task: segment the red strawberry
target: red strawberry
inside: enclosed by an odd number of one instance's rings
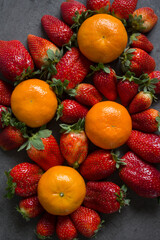
[[[101,101],[102,100],[102,96],[101,95],[93,85],[88,83],[82,83],[78,85],[77,86],[72,92],[72,89],[69,90],[68,93],[70,96],[74,96],[76,100],[80,103],[88,106],[92,106],[97,103]]]
[[[132,14],[134,11],[136,7],[138,0],[114,0],[111,7],[111,13],[115,16],[121,19],[123,19],[127,20],[129,18],[129,14]]]
[[[50,214],[46,212],[45,212],[38,222],[36,228],[36,234],[39,239],[46,239],[52,236],[55,231],[55,224],[56,218],[55,216]]]
[[[71,0],[67,0],[67,1],[62,3],[61,6],[61,12],[63,20],[69,25],[70,25],[74,24],[73,17],[75,17],[75,12],[78,12],[80,15],[83,11],[84,12],[87,10],[84,4],[81,3],[77,1]]]
[[[94,72],[93,79],[94,84],[97,89],[109,100],[114,101],[112,100],[116,100],[117,96],[116,83],[116,76],[115,72],[112,68],[108,67],[110,68],[104,67],[106,68],[97,71],[95,67],[95,69],[92,68]],[[97,69],[99,69],[98,67]]]
[[[26,140],[23,136],[20,130],[15,127],[9,126],[5,127],[2,131],[1,133],[0,131],[0,147],[5,151],[7,151],[15,149],[20,147]]]
[[[21,75],[24,71],[30,68],[31,71],[33,71],[34,67],[33,61],[30,55],[26,49],[20,41],[16,40],[6,41],[0,40],[0,71],[6,78],[12,82],[14,82],[16,81],[16,77]]]
[[[58,216],[58,218],[56,228],[56,232],[59,240],[74,240],[77,236],[77,231],[72,221],[69,216]]]
[[[91,237],[97,233],[97,232],[101,226],[101,221],[100,217],[97,212],[88,208],[81,206],[78,209],[71,214],[71,218],[77,230],[84,236],[89,238],[90,237]]]
[[[88,153],[88,140],[86,135],[83,129],[84,129],[84,119],[80,119],[78,122],[72,125],[60,124],[61,128],[62,126],[61,132],[64,132],[61,134],[60,141],[60,146],[61,152],[64,157],[69,165],[75,167],[73,168],[78,168],[80,163],[81,164],[84,161]]]
[[[90,66],[91,62],[81,54],[78,48],[73,47],[71,50],[67,51],[63,57],[60,60],[56,66],[57,72],[57,74],[53,76],[54,78],[59,79],[63,82],[67,79],[69,82],[67,88],[73,88],[78,84],[82,82],[88,73],[90,69]]]
[[[155,90],[154,88],[156,94],[160,94],[160,71],[154,71],[150,73],[149,76],[150,79],[154,79],[155,78],[159,80],[158,83],[155,84],[156,88],[155,86]]]
[[[35,64],[38,67],[36,68],[40,68],[44,65],[48,63],[46,59],[48,58],[47,52],[49,49],[53,51],[55,53],[57,50],[59,53],[59,50],[54,44],[47,40],[43,38],[30,34],[29,34],[27,39],[28,41],[28,43],[29,49]]]
[[[148,73],[148,74],[155,70],[155,61],[148,53],[141,49],[137,48],[128,48],[130,49],[126,49],[123,54],[122,54],[120,58],[122,67],[122,70],[125,72],[129,71],[134,72],[136,76],[139,76],[143,74],[144,73]]]
[[[144,33],[148,32],[154,27],[157,22],[158,18],[156,14],[155,14],[153,9],[149,7],[143,7],[138,9],[133,12],[133,16],[130,16],[129,23],[130,21],[131,28],[135,31]]]
[[[84,205],[87,207],[106,214],[113,213],[119,210],[120,210],[121,206],[127,205],[128,204],[128,200],[125,200],[125,194],[126,188],[122,189],[117,185],[111,182],[102,182],[89,181],[86,185],[87,192],[84,200]]]
[[[6,171],[6,173],[8,180],[8,186],[7,188],[8,192],[6,196],[6,197],[11,198],[13,197],[14,193],[22,197],[29,197],[36,194],[37,190],[38,183],[43,173],[42,169],[38,166],[34,164],[26,163],[25,162],[17,165],[10,171],[7,173]]]
[[[102,1],[96,0],[87,0],[87,4],[86,2],[87,6],[87,9],[92,10],[97,10],[104,9],[108,11],[109,13],[110,9],[110,0],[100,0]]]
[[[132,125],[133,129],[139,130],[145,132],[151,133],[156,131],[159,130],[160,132],[160,112],[155,109],[149,109],[142,112],[131,115],[132,121]]]
[[[12,85],[8,83],[1,80],[0,81],[0,104],[4,105],[5,106],[10,106],[11,104],[11,96],[13,89]]]
[[[53,16],[49,15],[44,15],[41,20],[42,25],[46,33],[51,41],[55,44],[60,47],[69,42],[70,39],[73,34],[73,32],[69,27],[68,25],[67,25],[63,22],[57,18]]]
[[[143,159],[149,162],[154,163],[159,163],[160,161],[160,136],[155,134],[148,133],[144,133],[136,130],[132,130],[131,134],[127,142],[127,144],[132,151],[138,155]]]
[[[7,107],[6,107],[2,105],[0,105],[0,129],[1,129],[5,128],[3,127],[3,123],[2,118],[3,112],[6,112],[7,111]]]
[[[133,33],[130,37],[130,46],[133,48],[139,48],[147,52],[151,52],[152,51],[154,47],[153,45],[144,34],[138,33]]]
[[[97,150],[88,155],[86,159],[82,164],[80,167],[80,172],[83,177],[88,180],[94,181],[103,179],[111,175],[116,169],[116,167],[118,168],[121,163],[116,156],[116,155],[107,150],[104,150],[101,149]]]
[[[59,117],[61,121],[68,124],[68,123],[70,124],[78,122],[79,119],[81,118],[81,119],[85,117],[88,111],[88,109],[84,106],[74,100],[67,99],[62,101],[58,108],[57,113],[58,119]]]
[[[33,197],[26,198],[20,201],[19,203],[19,207],[17,209],[18,212],[22,214],[21,215],[26,219],[26,221],[30,220],[30,218],[34,218],[43,212],[44,210],[39,201],[37,196],[33,196]]]
[[[142,91],[138,93],[133,99],[129,106],[129,112],[132,114],[136,113],[141,112],[147,109],[151,106],[153,99],[153,97],[151,93],[149,92],[144,92]]]
[[[148,198],[154,198],[160,196],[160,172],[155,168],[149,164],[142,161],[137,155],[132,152],[127,152],[123,157],[124,161],[126,164],[120,170],[119,175],[120,177],[125,183],[127,185],[140,196]]]
[[[135,80],[135,78],[133,74],[129,72],[128,72],[122,77],[118,77],[118,79],[120,79],[117,85],[117,89],[121,102],[124,106],[128,106],[131,101],[136,95],[138,92],[138,84],[134,82]]]

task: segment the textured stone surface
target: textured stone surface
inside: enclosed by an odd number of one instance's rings
[[[101,215],[105,222],[102,230],[98,233],[97,238],[99,240],[138,240],[142,239],[149,240],[153,239],[158,240],[160,239],[160,208],[157,203],[156,199],[145,199],[137,196],[131,191],[129,191],[129,196],[131,199],[131,206],[122,209],[121,213],[117,213],[110,215]],[[6,40],[19,39],[27,48],[27,35],[31,33],[38,36],[45,37],[46,36],[41,27],[41,17],[46,14],[50,14],[60,18],[60,4],[64,1],[62,0],[0,0],[0,40]],[[0,150],[0,195],[1,193],[0,202],[0,240],[35,240],[36,238],[34,231],[38,219],[35,219],[27,223],[21,217],[15,208],[18,204],[19,199],[15,197],[12,201],[7,200],[3,197],[5,193],[6,183],[6,178],[3,171],[10,169],[18,163],[29,160],[24,150],[18,154],[16,151],[4,152]],[[151,54],[155,58],[157,66],[156,65],[156,70],[160,70],[160,49],[159,45],[160,29],[160,23],[158,22],[154,29],[147,35],[154,45],[154,49]],[[160,18],[160,9],[158,0],[139,0],[137,8],[144,6],[152,7]],[[50,127],[54,126],[53,135],[58,138],[58,126],[55,122],[51,122]],[[119,180],[117,172],[109,179],[120,185],[123,183]],[[154,103],[153,107],[160,109],[159,103]],[[122,148],[123,152],[127,150],[126,148]],[[85,239],[84,237],[80,237],[80,239]],[[54,239],[58,239],[55,236]],[[85,1],[80,0],[84,3]]]

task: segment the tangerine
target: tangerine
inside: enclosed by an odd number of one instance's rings
[[[54,116],[56,112],[57,106],[57,99],[55,94],[48,84],[45,82],[41,80],[37,79],[30,79],[20,83],[20,84],[16,86],[11,96],[11,107],[12,111],[18,120],[25,123],[28,126],[33,128],[42,126],[43,125],[49,122]]]
[[[86,116],[85,123],[85,130],[88,137],[91,141],[92,142],[97,146],[104,149],[113,149],[119,147],[125,143],[129,137],[132,129],[132,123],[131,118],[126,108],[120,104],[112,101],[104,101],[96,104],[89,110]]]
[[[108,63],[111,62],[119,57],[126,47],[127,46],[128,36],[126,30],[124,26],[120,20],[110,15],[106,14],[97,14],[85,20],[80,27],[78,33],[77,37],[78,43],[80,50],[84,56],[85,56],[90,60],[94,62]]]
[[[86,188],[85,183],[82,177],[76,170],[71,167],[65,166],[55,166],[46,171],[42,176],[38,184],[38,197],[41,204],[45,210],[51,214],[56,215],[67,215],[71,213],[77,209],[82,203],[84,199],[86,192]]]

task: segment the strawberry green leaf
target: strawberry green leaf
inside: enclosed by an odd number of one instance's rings
[[[75,97],[77,94],[76,88],[74,89],[69,89],[65,91],[70,97]]]
[[[57,114],[56,120],[57,120],[61,117],[63,116],[63,108],[64,108],[63,104],[59,104],[57,110],[56,114]]]
[[[75,34],[74,32],[70,39],[68,43],[64,44],[62,47],[63,49],[64,47],[67,48],[69,50],[71,50],[72,47],[78,47],[77,36],[76,32]]]
[[[140,36],[140,33],[133,33],[130,37],[129,41],[129,45],[130,45],[134,42],[132,41],[138,41],[138,38],[136,37]]]
[[[158,117],[156,117],[157,126],[159,133],[160,131],[160,114],[159,112]]]
[[[120,190],[120,193],[119,194],[117,193],[114,194],[117,196],[117,200],[120,204],[120,209],[118,210],[121,210],[121,207],[126,206],[128,206],[130,202],[130,199],[126,199],[127,187],[124,185],[123,185]]]
[[[25,210],[21,208],[21,210],[17,205],[16,209],[22,216],[27,222],[31,220],[30,219],[28,215]]]
[[[40,130],[37,134],[36,136],[38,136],[40,138],[45,138],[50,137],[50,136],[52,133],[52,131],[47,129],[42,129],[44,130]]]
[[[114,153],[113,149],[111,152],[112,157],[116,162],[116,168],[119,169],[121,165],[126,165],[126,162],[125,164],[124,159],[119,158],[120,153],[117,151]]]
[[[42,240],[51,239],[53,238],[50,236],[42,236],[42,235],[37,233],[36,231],[35,233],[38,239]]]
[[[127,22],[127,31],[130,32],[134,33],[137,32],[141,32],[145,29],[144,25],[144,21],[142,19],[142,15],[136,16],[138,15],[133,16],[131,13],[129,16],[129,18]]]
[[[15,189],[17,185],[14,181],[13,183],[13,179],[11,175],[10,174],[10,170],[8,173],[6,170],[5,174],[7,178],[7,185],[8,185],[6,189],[7,193],[6,193],[5,197],[9,199],[12,199],[15,193]]]
[[[85,119],[83,118],[84,119],[79,119],[77,123],[71,125],[65,124],[60,124],[61,129],[60,132],[63,133],[67,134],[67,133],[75,131],[73,132],[77,132],[85,130],[84,129]]]
[[[44,146],[42,140],[39,138],[31,138],[30,140],[30,144],[35,148],[38,150],[44,150]]]

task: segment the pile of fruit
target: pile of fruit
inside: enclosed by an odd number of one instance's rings
[[[44,15],[41,20],[42,26],[50,40],[29,34],[28,39],[29,53],[19,40],[6,41],[0,40],[0,71],[9,82],[0,80],[0,148],[6,151],[26,149],[29,162],[20,163],[7,172],[8,184],[6,197],[11,198],[15,195],[22,197],[19,203],[18,210],[26,220],[42,215],[37,223],[36,234],[39,239],[44,239],[52,236],[55,231],[60,240],[71,240],[76,238],[79,233],[88,238],[94,236],[100,228],[102,223],[99,213],[110,214],[120,210],[122,206],[129,205],[129,201],[126,197],[127,186],[141,197],[150,198],[160,197],[160,173],[153,164],[160,163],[160,136],[156,133],[160,128],[160,113],[151,107],[153,101],[158,101],[158,94],[160,94],[160,71],[155,71],[155,60],[148,54],[153,50],[153,45],[144,34],[152,30],[158,19],[152,8],[144,7],[136,10],[137,0],[114,0],[111,6],[110,0],[87,0],[86,5],[74,0],[68,0],[61,4],[61,13],[63,21],[51,15]],[[60,144],[46,126],[52,119],[57,119],[60,126]],[[119,178],[125,183],[121,188],[116,184],[105,179],[118,169]],[[120,159],[115,149],[125,144],[131,149]],[[113,62],[119,60],[122,74],[118,76],[113,68],[106,64]],[[53,132],[56,130],[53,123]]]

